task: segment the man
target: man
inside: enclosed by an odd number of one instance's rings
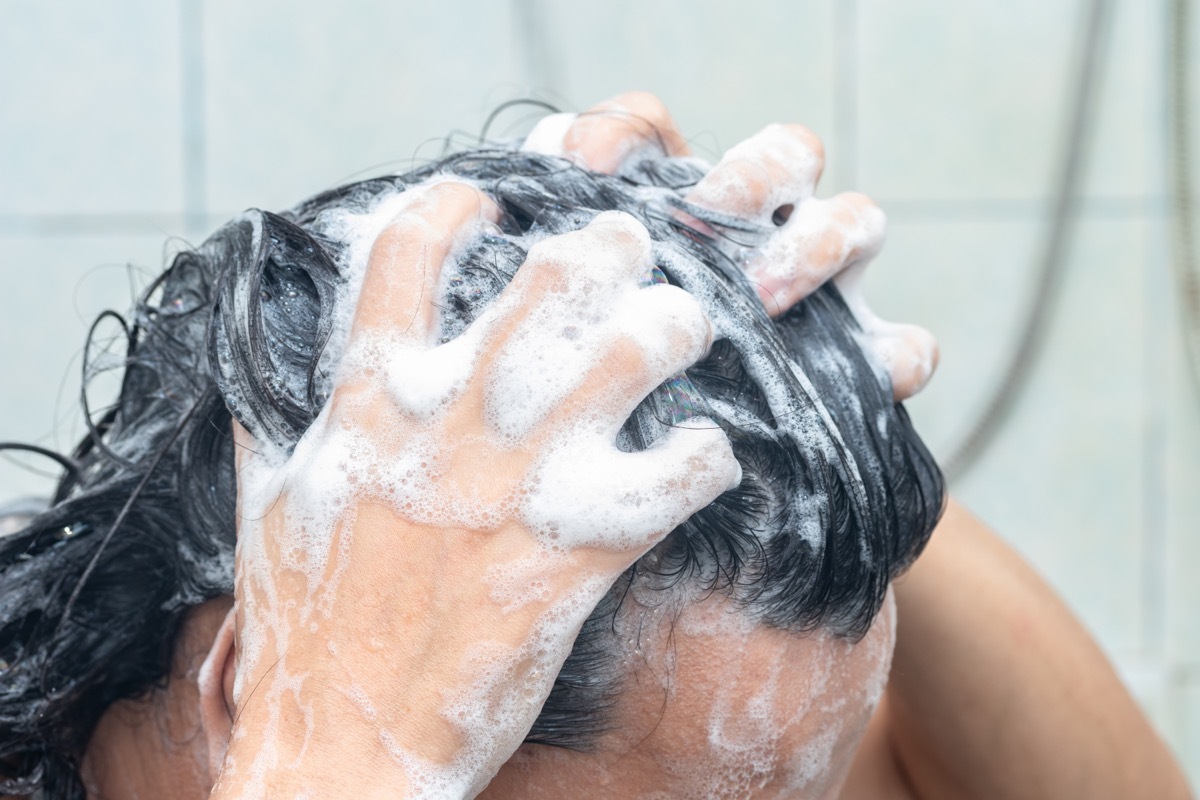
[[[209,251],[262,253],[257,269],[230,272],[217,297],[214,368],[228,403],[257,440],[242,431],[237,617],[226,618],[227,597],[200,603],[185,617],[167,689],[107,709],[88,744],[83,773],[96,796],[205,796],[229,747],[217,796],[465,794],[480,789],[533,724],[528,742],[498,771],[485,796],[839,796],[971,794],[1069,796],[1091,779],[1123,796],[1149,787],[1186,794],[1169,760],[1096,652],[1052,598],[1024,596],[1034,583],[1016,561],[962,572],[972,553],[996,549],[959,511],[950,512],[953,547],[933,547],[892,599],[886,584],[920,548],[940,506],[941,486],[891,407],[927,379],[933,356],[922,332],[878,323],[853,294],[853,282],[882,239],[878,212],[859,196],[813,201],[820,146],[802,129],[770,129],[700,178],[673,211],[679,222],[643,215],[654,237],[683,226],[679,248],[654,251],[635,221],[601,215],[576,234],[545,238],[524,192],[476,189],[444,178],[382,212],[374,192],[354,219],[328,215],[329,206],[357,203],[352,193],[293,212],[300,229],[269,219]],[[597,171],[630,172],[629,157],[648,144],[682,156],[682,140],[650,97],[632,96],[531,139]],[[1040,710],[1068,684],[1048,668],[1063,662],[1092,702],[1092,724],[1046,725],[1053,735],[1076,734],[1071,774],[1049,770],[1044,748],[1024,756],[1028,773],[1013,775],[1014,753],[982,746],[998,740],[986,719],[1015,697]],[[313,319],[306,339],[273,336],[272,325],[323,302],[326,250],[367,268],[352,320]],[[715,266],[726,251],[747,267],[780,327],[761,332],[735,295],[709,298],[687,259],[698,235]],[[468,304],[472,271],[499,261],[512,238],[539,237],[509,289],[482,311]],[[805,376],[782,390],[759,360],[779,335]],[[425,357],[439,306],[461,302],[459,332],[438,360]],[[343,365],[324,414],[316,375],[326,337]],[[706,316],[724,337],[686,379],[637,402],[706,350]],[[180,291],[187,262],[165,283],[182,316],[206,307]],[[549,350],[555,358],[549,388],[519,383]],[[461,267],[444,300],[427,291],[441,262]],[[562,480],[588,441],[596,446],[586,481]],[[898,612],[898,662],[884,704],[870,717],[882,691]],[[1007,723],[998,741],[1029,742],[1034,729],[1023,715]],[[1125,758],[1105,764],[1095,743],[1116,730]],[[594,408],[607,418],[608,442],[579,432]],[[655,265],[700,301],[700,308],[655,282]],[[701,506],[702,522],[638,556]],[[774,458],[793,442],[798,463],[780,479]],[[487,163],[448,170],[476,182],[496,167]],[[738,520],[704,552],[705,531],[722,530],[720,513]],[[1045,650],[1011,649],[1011,634],[1028,636]],[[489,259],[470,260],[474,242],[490,238]],[[610,508],[645,509],[596,526]],[[506,402],[489,418],[488,402],[515,393],[526,403]],[[848,305],[823,284],[837,275]],[[463,369],[434,375],[463,352]],[[872,725],[858,759],[854,751],[869,717]],[[345,250],[322,246],[332,230]],[[246,316],[247,299],[266,310]]]

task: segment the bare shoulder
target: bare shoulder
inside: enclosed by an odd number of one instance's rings
[[[846,784],[845,798],[909,798],[976,797],[994,799],[1039,797],[1127,798],[1132,797],[1188,798],[1193,796],[1174,758],[1119,679],[1102,649],[1047,582],[997,535],[953,501],[925,551],[908,573],[894,583],[897,602],[897,639],[890,680]]]

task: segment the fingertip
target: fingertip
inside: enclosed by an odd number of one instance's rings
[[[564,155],[564,143],[566,134],[577,118],[577,114],[565,112],[561,112],[547,115],[540,120],[526,137],[521,147],[521,151],[539,153],[545,155],[560,157]]]
[[[453,178],[444,178],[425,185],[429,203],[434,207],[431,213],[441,221],[449,233],[469,226],[474,210],[474,219],[481,223],[498,224],[501,217],[501,210],[494,200],[475,185]]]
[[[641,319],[657,318],[662,320],[661,337],[673,350],[678,349],[678,364],[672,369],[672,373],[682,371],[703,358],[710,351],[714,336],[714,326],[704,308],[696,297],[680,287],[667,284],[657,284],[638,290],[628,312]]]
[[[936,339],[931,332],[922,329],[928,338],[929,342],[930,376],[937,371],[940,361],[940,346]]]
[[[762,268],[751,266],[746,269],[746,276],[753,286],[761,303],[766,310],[770,318],[776,319],[782,316],[791,306],[789,288],[788,283],[770,275]]]
[[[887,216],[881,207],[869,196],[858,192],[844,192],[834,197],[830,202],[834,204],[832,217],[846,230],[848,239],[855,243],[854,258],[873,257],[882,249],[887,234]]]
[[[591,170],[605,174],[615,174],[637,151],[650,146],[659,146],[665,156],[682,156],[690,154],[690,149],[671,117],[664,103],[652,93],[637,91],[621,94],[593,106],[573,120],[562,136],[562,154]]]
[[[732,443],[723,428],[707,416],[694,416],[676,423],[669,435],[674,446],[685,453],[683,460],[686,467],[696,467],[695,473],[706,469],[709,480],[701,482],[709,489],[705,493],[708,498],[699,507],[706,505],[722,493],[738,486],[742,479],[742,467],[732,450]]]
[[[737,458],[732,449],[732,443],[727,434],[716,422],[706,417],[697,417],[707,427],[713,440],[711,445],[714,467],[718,477],[724,476],[723,487],[720,493],[737,488],[741,483],[743,475],[741,462]]]
[[[826,157],[823,142],[817,134],[805,125],[797,123],[771,123],[759,135],[768,140],[779,143],[780,147],[786,147],[792,158],[797,162],[804,165],[807,179],[815,186],[823,172]]]
[[[937,340],[930,331],[917,326],[910,326],[910,341],[916,355],[914,359],[915,364],[914,375],[909,387],[907,394],[903,399],[907,399],[917,394],[926,387],[936,371],[940,360],[940,350]]]
[[[894,325],[889,323],[882,333],[877,335],[874,347],[877,357],[884,363],[892,383],[894,402],[903,402],[920,392],[930,381],[936,369],[940,356],[937,341],[929,331],[914,325]]]

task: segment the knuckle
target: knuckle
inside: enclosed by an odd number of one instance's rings
[[[795,123],[783,124],[784,132],[823,163],[825,158],[825,150],[823,142],[818,135],[806,126]]]
[[[848,251],[846,237],[840,229],[833,228],[826,231],[815,241],[810,259],[817,264],[831,265],[838,265],[847,257]]]
[[[788,161],[795,164],[797,168],[822,168],[825,160],[825,150],[821,139],[807,127],[796,123],[774,123],[764,128],[757,137],[764,151],[777,151],[788,156]]]
[[[862,246],[873,245],[881,242],[886,233],[887,225],[886,213],[868,196],[857,192],[847,192],[838,195],[833,217],[835,221],[845,229],[853,232],[851,237]]]
[[[795,203],[810,196],[824,167],[824,150],[819,138],[802,125],[774,123],[731,149],[713,173],[717,183],[730,185],[725,190],[742,196],[741,205],[746,206],[753,216],[774,215],[781,206]]]
[[[494,222],[498,219],[498,208],[489,196],[473,185],[458,180],[444,180],[429,186],[433,206],[439,211],[447,214],[453,223],[460,223],[472,217],[479,217],[489,219]]]
[[[460,228],[474,220],[499,221],[499,211],[494,201],[476,187],[460,181],[446,180],[406,190],[405,194],[411,195],[404,207],[380,233],[373,247],[384,252],[395,252],[399,249],[415,246],[422,241],[447,238]]]
[[[858,215],[864,217],[883,217],[884,213],[878,204],[870,197],[864,194],[857,192],[846,192],[842,195],[844,204],[850,208]]]
[[[578,118],[578,114],[560,112],[549,114],[541,118],[527,136],[522,146],[522,150],[551,155],[562,155],[566,134]]]
[[[372,257],[389,255],[406,244],[411,235],[412,224],[410,218],[401,215],[390,222],[377,236],[372,246]]]
[[[645,118],[657,127],[672,124],[671,118],[665,103],[655,94],[645,91],[635,91],[622,94],[615,98],[615,102],[629,111]]]
[[[701,180],[687,197],[688,202],[725,213],[751,217],[760,215],[769,204],[773,186],[772,176],[759,162],[749,159],[737,159],[720,163]]]
[[[850,191],[839,194],[839,198],[842,204],[856,212],[859,216],[883,215],[883,211],[871,197],[862,193],[853,191]]]

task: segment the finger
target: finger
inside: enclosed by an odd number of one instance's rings
[[[239,472],[257,452],[258,445],[253,436],[237,419],[233,419],[231,424],[235,451],[235,469]]]
[[[929,331],[914,325],[894,323],[881,319],[867,305],[861,286],[867,264],[863,263],[847,270],[835,278],[839,290],[862,329],[864,350],[887,374],[892,385],[893,399],[897,402],[904,401],[917,393],[928,383],[938,364],[939,352],[936,340]]]
[[[856,264],[868,262],[882,247],[886,232],[886,217],[876,204],[863,194],[842,193],[827,201],[810,198],[798,206],[787,221],[760,250],[749,257],[745,265],[747,276],[755,286],[770,315],[778,317],[830,279]]]
[[[618,211],[607,211],[596,216],[584,228],[548,238],[531,247],[524,262],[504,294],[521,297],[523,302],[531,307],[544,302],[551,302],[560,307],[564,304],[590,305],[615,289],[636,287],[653,265],[651,240],[646,227],[630,214]],[[549,301],[541,300],[548,295],[554,295]]]
[[[936,340],[929,331],[914,325],[881,322],[881,325],[868,333],[868,346],[872,354],[888,373],[892,384],[893,397],[896,402],[903,402],[922,390],[936,369],[939,358],[939,350]]]
[[[589,546],[625,552],[634,559],[693,514],[741,482],[741,469],[725,433],[707,418],[695,418],[673,428],[649,449],[635,453],[621,453],[604,440],[572,441],[546,461],[537,476],[538,491],[530,495],[526,507],[527,522],[534,531],[549,533],[563,547]],[[586,471],[578,468],[577,463],[588,463]]]
[[[568,414],[582,414],[589,406],[598,416],[600,431],[612,437],[647,395],[703,358],[711,347],[713,336],[712,324],[695,298],[680,288],[667,285],[655,285],[632,293],[613,319],[614,334],[605,335],[606,349],[589,373],[576,396],[576,401],[584,406],[575,413],[568,409]]]
[[[579,386],[612,349],[628,338],[662,338],[661,324],[669,315],[642,306],[640,281],[652,268],[650,240],[646,228],[626,213],[612,212],[600,215],[584,229],[545,240],[532,248],[522,268],[496,304],[472,327],[487,332],[489,340],[496,343],[489,352],[488,414],[498,433],[520,438],[563,407],[580,408],[595,414],[595,399],[579,399]],[[692,313],[699,316],[700,339],[709,336],[707,322],[697,310]],[[686,315],[679,302],[669,303],[671,315]]]
[[[562,140],[562,154],[589,169],[606,174],[615,174],[627,160],[641,151],[652,149],[668,156],[686,156],[691,150],[661,100],[652,94],[644,92],[629,92],[600,103],[577,116],[566,130]]]
[[[650,236],[644,225],[626,212],[610,211],[598,215],[582,229],[544,239],[530,248],[521,267],[496,301],[486,308],[465,334],[469,338],[487,338],[503,347],[506,341],[528,336],[528,326],[573,325],[581,320],[609,313],[613,293],[637,287],[638,281],[652,269]]]
[[[561,421],[589,421],[595,430],[610,441],[636,408],[653,390],[678,375],[704,357],[711,346],[713,331],[712,325],[696,300],[684,290],[667,284],[633,291],[620,300],[620,309],[603,325],[585,334],[573,333],[585,345],[578,349],[566,349],[560,361],[545,366],[561,375],[575,375],[571,388],[547,404],[547,417]]]
[[[793,208],[812,196],[824,166],[824,148],[819,138],[805,126],[793,124],[774,124],[730,149],[712,170],[701,179],[685,198],[686,203],[721,214],[748,219],[763,225],[785,221]]]
[[[576,113],[560,112],[542,117],[526,137],[521,147],[521,151],[553,156],[563,156],[563,143],[566,133],[578,116]]]
[[[404,209],[383,231],[372,246],[352,329],[352,339],[369,332],[384,332],[410,342],[426,344],[437,320],[436,289],[443,264],[452,251],[484,223],[496,223],[499,218],[498,207],[474,186],[454,181],[443,182],[408,190],[413,196]]]

